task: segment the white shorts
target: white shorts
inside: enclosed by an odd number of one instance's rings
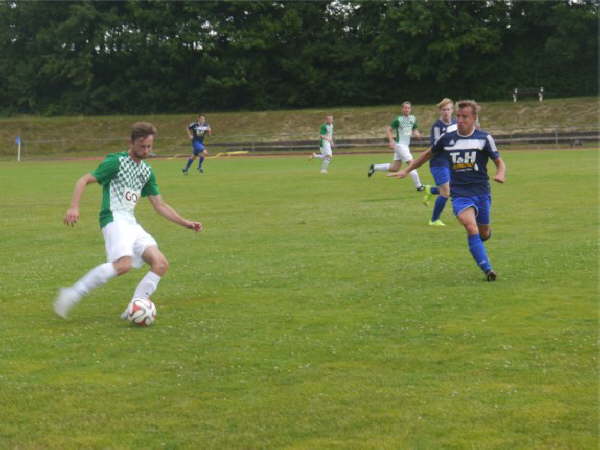
[[[332,156],[332,152],[331,143],[328,141],[324,141],[321,147],[320,148],[320,153],[324,155]]]
[[[398,161],[399,160],[405,162],[411,161],[413,158],[409,148],[407,145],[403,144],[396,143],[395,145],[394,156],[394,161]]]
[[[158,246],[153,237],[148,233],[138,224],[120,220],[116,220],[106,225],[102,230],[105,242],[105,246],[107,257],[107,262],[113,262],[124,256],[129,256],[133,257],[133,265],[136,269],[142,267],[144,263],[142,256],[145,250],[151,246]]]

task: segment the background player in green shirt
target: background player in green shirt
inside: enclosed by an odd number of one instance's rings
[[[132,298],[148,298],[156,289],[161,278],[168,270],[168,261],[159,249],[154,238],[137,223],[133,212],[139,198],[147,196],[156,212],[169,220],[182,226],[197,231],[202,231],[202,224],[182,218],[174,209],[162,200],[154,174],[150,166],[144,161],[152,150],[156,129],[151,123],[139,122],[133,125],[128,152],[109,154],[94,172],[83,175],[76,183],[70,206],[64,218],[65,225],[74,225],[79,219],[79,204],[86,185],[97,182],[102,185],[102,204],[100,214],[100,224],[104,238],[107,257],[107,262],[94,268],[76,282],[73,286],[61,289],[54,304],[54,311],[61,317],[66,318],[70,309],[92,290],[102,285],[114,277],[126,273],[133,267],[140,268],[145,262],[150,266],[150,270],[139,283],[134,292]]]
[[[389,147],[394,150],[394,159],[392,163],[378,164],[371,164],[367,175],[370,177],[377,171],[391,172],[399,172],[403,161],[408,164],[413,158],[409,148],[411,137],[421,137],[416,118],[411,112],[412,107],[410,102],[406,101],[402,105],[402,114],[395,119],[387,128],[386,132],[389,143]],[[423,191],[426,187],[422,185],[417,171],[411,171],[410,175],[417,191]]]
[[[334,132],[334,126],[333,124],[334,120],[332,115],[327,115],[325,119],[325,123],[322,124],[320,128],[320,154],[312,153],[310,159],[316,158],[322,160],[320,173],[324,174],[328,174],[328,167],[332,159],[332,150],[334,146],[334,140],[333,136]]]

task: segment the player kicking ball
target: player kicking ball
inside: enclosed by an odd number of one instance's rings
[[[182,218],[174,209],[162,200],[153,170],[145,161],[152,150],[156,129],[151,123],[140,122],[133,125],[128,152],[109,154],[94,172],[83,175],[76,183],[70,206],[64,218],[65,225],[75,226],[80,216],[79,208],[80,200],[87,185],[96,182],[102,185],[102,205],[100,213],[100,225],[104,238],[107,257],[107,262],[94,268],[81,278],[72,286],[61,289],[54,304],[54,309],[57,315],[66,318],[69,312],[80,300],[94,289],[104,284],[116,276],[125,274],[134,267],[139,268],[145,263],[150,266],[150,271],[141,279],[134,292],[132,298],[149,299],[156,289],[161,279],[167,272],[168,263],[153,237],[138,224],[134,215],[134,209],[140,197],[147,197],[156,212],[172,222],[197,232],[202,230],[202,224]]]
[[[458,101],[457,124],[457,130],[446,133],[439,138],[430,149],[424,152],[403,170],[387,176],[402,178],[431,159],[432,155],[443,154],[447,159],[450,169],[450,192],[454,214],[466,230],[469,250],[476,263],[485,274],[487,281],[495,281],[497,276],[488,258],[487,251],[484,244],[491,236],[491,192],[487,170],[487,163],[490,158],[496,166],[495,182],[504,183],[506,179],[506,167],[497,150],[493,137],[487,132],[477,129],[476,125],[480,107],[474,100]]]

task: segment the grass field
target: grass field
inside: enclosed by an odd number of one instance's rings
[[[75,180],[98,163],[93,161],[0,163],[2,191],[0,291],[0,449],[136,448],[203,449],[436,449],[440,448],[499,449],[596,449],[598,440],[598,150],[505,152],[509,181],[494,186],[493,237],[486,245],[500,279],[487,284],[468,253],[464,231],[445,210],[446,229],[426,227],[430,213],[409,181],[365,177],[369,162],[386,162],[388,156],[341,156],[334,159],[328,176],[319,175],[317,163],[300,158],[236,158],[207,160],[205,175],[180,176],[183,160],[152,160],[164,198],[184,216],[202,221],[207,229],[198,236],[157,216],[145,200],[138,207],[137,218],[156,238],[172,267],[153,297],[159,310],[156,324],[146,329],[132,327],[118,318],[144,271],[132,272],[91,293],[65,321],[54,316],[50,305],[58,288],[70,284],[104,259],[103,241],[96,224],[100,188],[89,186],[82,205],[82,221],[73,229],[61,223]]]

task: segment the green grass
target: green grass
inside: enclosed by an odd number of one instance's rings
[[[115,116],[36,117],[30,116],[0,119],[0,157],[13,159],[16,153],[15,138],[19,134],[24,141],[23,152],[25,159],[37,159],[52,156],[67,156],[104,153],[122,150],[126,145],[126,140],[133,122],[144,120],[153,122],[158,128],[160,138],[158,143],[161,154],[187,154],[190,150],[185,128],[196,116],[196,111],[183,115]],[[317,109],[247,112],[205,112],[214,132],[208,141],[209,151],[224,151],[218,145],[226,143],[317,139],[319,126],[329,112],[335,116],[336,135],[338,139],[350,138],[385,137],[385,129],[401,110],[400,104],[369,107],[340,107],[328,109]],[[507,101],[482,103],[481,123],[484,128],[497,134],[508,134],[518,132],[551,132],[558,128],[563,131],[576,130],[599,130],[600,105],[596,96],[587,98],[549,99],[542,103],[532,100],[515,103]],[[436,105],[413,105],[413,112],[417,118],[422,132],[428,136],[431,125],[439,116]]]
[[[494,186],[493,239],[486,244],[500,280],[487,284],[467,251],[465,231],[452,219],[449,206],[442,217],[449,224],[444,230],[425,226],[431,210],[423,206],[410,181],[366,177],[369,156],[339,156],[333,162],[328,176],[320,176],[317,163],[298,158],[243,158],[207,160],[206,175],[180,176],[181,159],[152,161],[165,199],[187,218],[202,220],[207,229],[198,236],[155,215],[145,200],[138,207],[138,219],[156,238],[172,266],[153,297],[158,307],[157,323],[148,329],[132,327],[117,318],[146,270],[132,272],[91,293],[65,321],[54,316],[50,305],[58,287],[67,285],[104,259],[103,241],[97,228],[98,186],[89,186],[82,205],[82,221],[73,229],[61,224],[76,177],[96,167],[94,161],[1,163],[3,213],[0,217],[0,293],[0,448],[39,449],[105,448],[236,449],[280,448],[297,449],[467,448],[488,449],[537,448],[596,448],[598,440],[598,150],[504,153],[509,182]]]

